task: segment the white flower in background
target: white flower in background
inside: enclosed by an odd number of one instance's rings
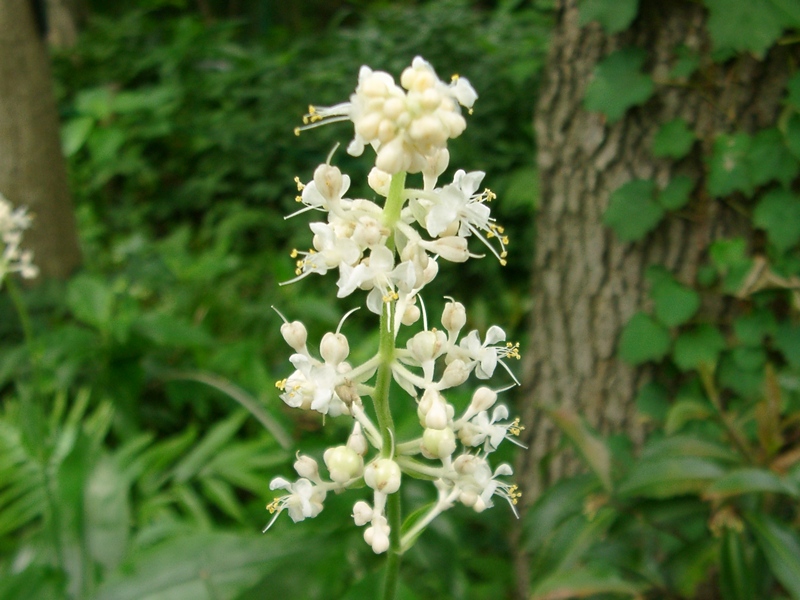
[[[33,255],[30,250],[21,250],[20,245],[22,241],[23,232],[31,226],[32,218],[24,207],[14,208],[6,198],[0,194],[0,237],[3,243],[2,256],[0,256],[0,286],[8,273],[18,273],[25,279],[35,278],[39,272],[38,268],[32,263]]]
[[[312,518],[318,515],[323,509],[323,502],[327,492],[321,487],[304,478],[299,479],[293,483],[281,477],[276,477],[270,484],[270,490],[283,489],[290,493],[277,498],[267,505],[267,510],[274,515],[264,531],[269,529],[283,510],[288,510],[290,518],[296,523],[307,518]]]
[[[392,175],[401,171],[413,173],[438,169],[430,164],[429,159],[441,163],[440,153],[446,146],[447,140],[457,137],[465,130],[466,123],[461,113],[460,106],[470,109],[478,96],[466,78],[454,76],[449,85],[441,81],[429,63],[420,57],[415,57],[411,66],[404,70],[400,79],[402,87],[397,85],[390,74],[363,66],[359,73],[358,86],[348,102],[329,107],[310,106],[302,127],[296,129],[296,133],[330,122],[350,120],[354,125],[356,135],[346,151],[353,156],[360,156],[366,144],[372,145],[377,153],[376,168]]]

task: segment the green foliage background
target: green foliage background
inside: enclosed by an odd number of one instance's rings
[[[488,172],[487,183],[498,195],[496,214],[511,237],[509,268],[488,260],[471,262],[457,276],[443,268],[436,291],[469,301],[470,327],[500,323],[523,338],[537,190],[531,117],[554,15],[548,2],[439,0],[427,2],[278,3],[272,0],[191,3],[181,0],[129,0],[109,6],[98,1],[77,47],[54,55],[56,85],[86,267],[70,281],[20,292],[11,281],[0,298],[0,598],[134,599],[167,598],[250,599],[269,595],[313,598],[370,598],[381,581],[380,565],[349,520],[353,497],[331,497],[319,518],[293,526],[286,518],[261,537],[270,478],[290,472],[298,439],[313,457],[346,434],[340,424],[299,417],[281,406],[273,383],[288,373],[287,352],[272,305],[307,324],[313,339],[332,329],[352,302],[329,302],[330,280],[308,278],[287,288],[277,285],[293,276],[290,248],[308,246],[306,219],[282,220],[296,208],[294,177],[306,180],[335,144],[349,141],[348,128],[332,126],[293,136],[307,103],[334,104],[349,96],[361,63],[397,74],[418,53],[443,74],[467,75],[481,95],[464,136],[452,145],[452,166]],[[623,435],[603,439],[576,414],[555,406],[548,412],[586,461],[588,472],[548,488],[520,525],[500,507],[485,516],[458,509],[435,522],[405,559],[401,598],[509,598],[514,583],[507,532],[521,526],[521,545],[529,554],[533,598],[800,598],[800,454],[800,337],[798,287],[800,272],[800,77],[794,64],[781,112],[774,127],[750,133],[733,126],[706,141],[683,119],[661,124],[652,146],[653,157],[676,161],[701,153],[706,173],[698,180],[678,175],[664,186],[638,178],[613,191],[603,221],[623,243],[640,244],[667,219],[683,218],[697,202],[713,199],[734,204],[752,220],[752,236],[715,241],[692,281],[681,280],[659,264],[648,268],[649,299],[622,330],[617,356],[633,365],[648,365],[655,377],[638,392],[637,408],[654,430],[640,451]],[[649,101],[659,85],[703,83],[704,69],[750,54],[763,59],[774,45],[796,45],[800,11],[792,0],[703,0],[712,48],[706,57],[677,48],[668,81],[652,79],[646,49],[622,48],[599,61],[583,105],[613,123]],[[581,0],[580,23],[615,35],[628,29],[640,13],[638,0]],[[346,323],[357,357],[375,347],[374,319],[358,313]],[[704,302],[721,296],[738,303],[735,319],[711,323],[702,312]],[[339,150],[333,160],[357,182],[364,169]],[[405,502],[422,505],[430,490],[404,484]],[[442,300],[426,296],[430,315],[437,314]],[[749,286],[754,273],[764,275],[767,286]]]

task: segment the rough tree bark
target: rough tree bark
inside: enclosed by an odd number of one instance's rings
[[[710,148],[715,135],[735,127],[746,131],[774,124],[779,112],[782,90],[798,50],[774,47],[762,62],[748,55],[718,66],[709,59],[710,43],[705,26],[706,12],[700,3],[678,0],[640,3],[640,13],[630,29],[610,37],[595,24],[579,27],[577,0],[560,0],[558,17],[535,119],[541,187],[532,287],[534,306],[530,328],[530,350],[526,353],[523,420],[527,427],[523,440],[531,449],[520,457],[517,474],[528,507],[548,483],[581,467],[570,452],[553,452],[561,438],[557,429],[538,408],[543,404],[574,409],[603,434],[623,432],[640,443],[646,429],[635,413],[635,394],[649,375],[648,370],[631,368],[615,355],[621,329],[635,311],[647,307],[646,268],[652,264],[663,264],[681,281],[692,285],[697,267],[710,240],[745,230],[742,218],[731,208],[696,191],[689,210],[680,217],[671,217],[640,243],[621,243],[601,221],[612,191],[633,178],[653,178],[662,186],[675,174],[684,173],[700,181],[704,176],[703,152]],[[596,64],[615,50],[631,44],[648,50],[649,59],[645,69],[659,85],[647,104],[630,110],[620,121],[609,125],[601,114],[585,111],[582,102]],[[654,158],[651,149],[652,137],[662,124],[681,116],[700,139],[690,156],[677,162]],[[704,56],[700,69],[690,81],[668,82],[668,74],[681,44]],[[519,596],[524,598],[527,589],[525,553],[518,554]],[[708,316],[731,308],[724,301],[702,307]]]
[[[35,250],[34,260],[44,277],[66,277],[80,264],[80,254],[64,159],[61,152],[57,111],[52,88],[49,58],[46,47],[35,26],[29,0],[3,0],[0,4],[0,192],[13,204],[27,206],[35,216],[34,225],[25,237],[25,245]]]

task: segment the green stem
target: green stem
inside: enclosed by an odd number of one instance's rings
[[[395,344],[394,325],[395,301],[384,302],[380,320],[379,364],[375,388],[372,396],[382,441],[381,454],[382,458],[392,458],[396,436],[389,399],[392,376],[392,366],[395,356]],[[401,553],[401,503],[399,491],[388,496],[386,505],[387,519],[390,529],[390,546],[388,551],[383,594],[383,600],[394,600],[397,592]],[[395,224],[399,221],[404,201],[405,171],[393,175],[383,214],[383,223],[391,232],[386,244],[391,250],[395,250],[394,230]]]
[[[383,218],[384,224],[391,232],[387,242],[387,247],[391,250],[395,250],[394,235],[394,226],[400,218],[404,200],[406,172],[400,172],[393,175],[391,180],[389,192],[383,211]]]
[[[30,318],[29,314],[25,305],[19,288],[11,277],[7,277],[5,281],[9,294],[21,324],[26,344],[33,355],[33,336]]]

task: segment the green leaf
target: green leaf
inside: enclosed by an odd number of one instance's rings
[[[669,332],[665,327],[642,312],[637,312],[623,329],[619,344],[619,353],[623,360],[633,365],[638,365],[650,361],[657,361],[662,359],[669,350],[671,340]]]
[[[748,513],[745,518],[761,549],[773,574],[790,595],[795,598],[800,598],[800,544],[796,532],[782,523],[764,514]]]
[[[596,20],[609,35],[626,30],[635,17],[638,11],[638,0],[616,0],[613,4],[603,0],[582,0],[579,6],[579,26],[584,26]]]
[[[640,389],[635,400],[637,411],[643,416],[658,422],[664,421],[667,415],[669,408],[669,397],[666,389],[662,386],[654,382],[649,382]]]
[[[792,154],[787,147],[782,134],[776,127],[759,131],[753,138],[749,152],[749,160],[751,167],[752,184],[757,187],[776,180],[788,188],[800,170],[800,163]]]
[[[742,238],[734,238],[727,240],[717,240],[710,246],[709,253],[712,261],[720,273],[724,276],[723,288],[726,293],[737,293],[744,279],[752,267],[752,261],[747,255],[747,242]]]
[[[661,323],[668,327],[676,327],[683,324],[692,318],[700,306],[700,298],[697,292],[678,283],[662,266],[651,266],[647,271],[646,276],[651,283],[651,294],[655,307],[655,315]]]
[[[745,132],[733,135],[721,135],[715,140],[712,153],[709,159],[709,171],[707,185],[709,192],[716,197],[722,197],[727,196],[736,191],[740,191],[748,195],[752,194],[753,190],[751,167],[749,156],[751,139]]]
[[[741,468],[729,472],[717,480],[705,490],[705,497],[714,500],[721,500],[729,497],[752,493],[777,493],[798,497],[798,491],[795,486],[784,480],[770,470],[757,468]]]
[[[720,586],[724,600],[754,600],[756,596],[755,581],[753,576],[751,562],[748,558],[745,545],[745,535],[729,527],[725,527],[722,533],[722,542],[720,550]]]
[[[687,176],[683,175],[678,175],[670,180],[666,187],[658,194],[657,200],[659,204],[667,210],[678,210],[687,204],[690,199],[690,195],[695,185],[694,180]]]
[[[764,337],[774,334],[777,330],[777,322],[774,315],[771,311],[764,309],[757,309],[750,313],[737,317],[734,321],[733,326],[737,337],[742,344],[749,346],[761,346]]]
[[[680,399],[670,409],[668,413],[665,425],[665,431],[669,434],[681,430],[686,423],[695,420],[705,421],[714,414],[711,406],[704,402],[693,399]]]
[[[236,410],[228,418],[216,424],[202,439],[191,452],[184,457],[174,468],[174,477],[177,482],[185,482],[196,475],[233,437],[250,414],[243,410]]]
[[[779,325],[774,337],[776,346],[783,354],[786,360],[796,369],[800,368],[800,325],[794,325],[788,322],[784,322]]]
[[[607,57],[595,67],[592,80],[587,88],[584,99],[584,105],[587,110],[603,112],[611,123],[620,119],[630,107],[644,103],[653,94],[654,84],[650,75],[641,73],[641,69],[647,57],[647,52],[638,48],[629,47],[616,51]]]
[[[642,239],[647,233],[656,227],[665,214],[664,209],[654,201],[655,189],[655,183],[651,180],[632,180],[617,188],[611,195],[609,205],[603,216],[604,223],[615,231],[621,241],[634,241]]]
[[[620,485],[618,491],[620,496],[625,497],[668,498],[687,494],[701,492],[712,481],[724,474],[724,470],[717,462],[707,459],[692,457],[670,457],[658,460],[642,460],[634,464],[628,475]]]
[[[61,142],[62,152],[65,157],[69,158],[79,151],[86,141],[95,123],[95,118],[88,116],[80,116],[72,119],[65,123],[61,129]]]
[[[784,19],[775,7],[767,2],[752,2],[752,0],[703,0],[710,12],[707,25],[715,50],[738,52],[751,52],[761,59],[767,50],[771,47],[782,33]]]
[[[579,567],[563,570],[552,574],[535,586],[531,600],[558,600],[568,598],[583,598],[603,594],[635,598],[639,598],[649,587],[645,584],[632,582],[625,579],[615,571],[584,567]]]
[[[107,577],[96,596],[96,600],[233,600],[237,595],[253,586],[268,574],[286,566],[289,560],[298,560],[311,540],[294,530],[290,536],[280,537],[272,530],[269,536],[247,535],[215,532],[185,533],[148,548],[136,550],[121,568]]]
[[[726,341],[717,328],[709,324],[702,324],[688,331],[684,332],[677,338],[673,351],[673,358],[678,367],[684,371],[696,369],[703,365],[713,368],[716,364],[720,354],[726,347]]]
[[[116,462],[109,456],[103,455],[95,466],[88,480],[85,492],[85,521],[86,537],[93,559],[108,569],[114,568],[122,559],[127,548],[131,517],[130,505],[128,500],[129,484],[120,471]]]
[[[787,94],[786,103],[800,113],[800,71],[798,71],[787,81],[786,86]]]
[[[700,58],[695,51],[684,45],[679,45],[675,51],[677,59],[670,70],[669,74],[671,78],[687,80],[696,71],[700,63]]]
[[[794,246],[800,241],[800,197],[786,189],[775,189],[764,195],[754,210],[753,217],[754,224],[766,231],[769,241],[782,253]]]
[[[108,285],[99,277],[81,273],[70,281],[67,290],[66,301],[69,308],[77,319],[102,331],[106,330],[111,321],[114,301],[114,294]]]
[[[800,159],[800,112],[791,115],[786,123],[785,132],[786,145],[795,158]]]
[[[689,129],[686,120],[679,118],[662,125],[653,140],[653,154],[658,157],[680,159],[688,154],[696,138],[693,132]]]
[[[710,440],[692,435],[679,434],[667,436],[657,440],[647,442],[641,454],[641,460],[646,461],[667,459],[677,457],[691,457],[709,459],[733,464],[740,461],[740,456],[727,446]],[[707,419],[711,414],[709,407],[705,406],[702,417],[698,411],[694,413],[700,419]],[[669,430],[668,435],[673,432]]]
[[[207,346],[213,342],[213,337],[200,327],[195,326],[180,318],[161,313],[147,313],[135,320],[134,327],[139,333],[159,346],[181,348],[187,348]]]
[[[603,439],[587,426],[578,414],[568,408],[544,408],[548,415],[569,439],[573,442],[588,465],[597,476],[607,490],[611,490],[611,454]]]

